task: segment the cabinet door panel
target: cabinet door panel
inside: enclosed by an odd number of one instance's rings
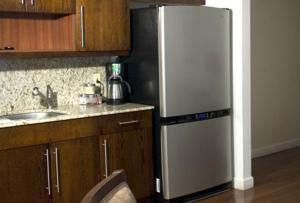
[[[99,168],[99,154],[98,141],[97,137],[88,137],[84,138],[61,142],[51,144],[51,155],[52,161],[51,161],[52,182],[53,198],[53,202],[58,203],[62,203],[79,202],[90,189],[97,184],[98,180]],[[56,158],[55,149],[57,149],[58,155],[56,163]],[[56,186],[59,181],[59,192]],[[59,180],[57,183],[57,175]]]
[[[120,138],[121,134],[115,133],[116,134],[112,134],[100,136],[99,142],[100,144],[100,158],[101,160],[100,165],[101,179],[104,179],[106,176],[106,166],[107,168],[107,176],[111,175],[112,172],[119,169],[122,169],[122,161],[121,159],[122,149],[120,146],[121,142]]]
[[[85,51],[124,51],[129,50],[130,42],[130,27],[129,23],[130,19],[129,10],[129,4],[128,0],[77,0],[76,6],[77,11],[76,20],[76,33],[77,49]]]
[[[144,129],[139,129],[112,134],[100,136],[100,143],[101,173],[101,177],[104,178],[105,172],[105,149],[104,144],[106,140],[108,171],[108,176],[115,170],[124,169],[126,174],[129,186],[137,199],[148,197],[153,194],[153,185],[154,177],[153,179],[152,146],[152,132],[151,128],[142,128]]]
[[[17,12],[24,12],[26,9],[25,4],[25,0],[24,1],[20,0],[0,0],[0,11]]]
[[[28,12],[45,13],[75,13],[75,0],[32,0],[27,0],[27,10]]]
[[[46,150],[46,145],[41,145],[37,146],[1,151],[0,152],[0,202],[11,203],[16,203],[20,202],[25,203],[46,203],[49,201],[48,194],[46,189],[47,185],[47,167],[46,158],[44,154]]]
[[[122,155],[121,153],[122,159],[122,165],[125,170],[128,179],[128,183],[131,189],[135,195],[137,199],[148,197],[153,193],[153,185],[154,177],[153,179],[152,148],[152,133],[151,128],[141,129],[122,133],[121,139]]]

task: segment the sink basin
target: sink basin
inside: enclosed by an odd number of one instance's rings
[[[57,112],[29,112],[31,113],[26,113],[16,114],[1,116],[1,118],[3,118],[11,120],[32,120],[43,119],[55,117],[63,115],[67,115],[68,114]]]

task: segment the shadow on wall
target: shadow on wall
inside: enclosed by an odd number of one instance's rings
[[[92,67],[96,67],[103,66],[105,63],[110,61],[110,57],[53,57],[55,58],[50,57],[48,58],[12,58],[0,59],[0,71],[5,71],[26,70],[45,69],[68,68],[75,68]]]

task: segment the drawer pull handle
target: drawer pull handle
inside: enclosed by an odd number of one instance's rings
[[[31,0],[31,5],[34,6],[34,0]]]
[[[119,122],[119,125],[125,125],[138,124],[139,122],[139,120],[131,120],[133,121]]]
[[[55,148],[55,151],[52,153],[55,155],[56,169],[55,167],[56,171],[56,185],[54,185],[57,189],[57,193],[60,193],[60,186],[59,171],[59,164],[58,155],[59,157],[58,152],[58,148]]]
[[[84,6],[81,6],[80,9],[80,21],[81,37],[81,47],[84,48],[85,48],[85,21],[84,23],[85,17],[85,11]]]
[[[107,144],[107,140],[105,139],[103,144],[102,144],[104,148],[104,156],[105,168],[105,172],[104,177],[107,178],[108,176],[108,156],[107,152],[108,154]]]
[[[21,4],[24,5],[25,5],[25,0],[21,0]]]
[[[46,188],[48,192],[49,197],[51,194],[50,178],[50,164],[49,151],[50,150],[46,149],[46,153],[43,155],[46,156],[47,166],[47,186]]]

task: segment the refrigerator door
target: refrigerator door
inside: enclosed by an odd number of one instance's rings
[[[231,104],[231,94],[230,90],[231,86],[231,17],[231,13],[229,10],[199,6],[168,6],[159,8],[158,38],[159,42],[159,52],[160,98],[161,116],[166,117],[190,114],[195,113],[230,108]]]
[[[162,163],[163,185],[163,194],[165,199],[171,199],[201,191],[216,186],[232,181],[232,170],[231,163],[232,159],[231,150],[231,117],[229,116],[224,117],[208,120],[181,124],[166,126],[162,126],[162,135],[161,139],[162,145]]]

